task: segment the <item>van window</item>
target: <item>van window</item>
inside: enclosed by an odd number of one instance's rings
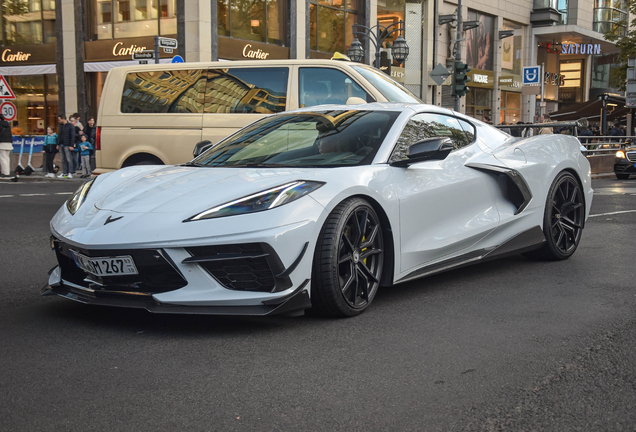
[[[207,85],[205,95],[204,113],[251,113],[268,114],[281,112],[286,110],[286,99],[289,68],[285,67],[278,67],[266,68],[262,67],[254,68],[210,69],[207,73]]]
[[[307,107],[325,104],[345,104],[348,98],[353,97],[357,97],[369,102],[374,102],[374,99],[369,95],[356,83],[347,75],[341,71],[329,68],[300,68],[299,75],[299,99],[300,107]]]
[[[121,113],[203,113],[204,94],[206,83],[205,69],[195,70],[152,71],[127,73],[121,100]]]

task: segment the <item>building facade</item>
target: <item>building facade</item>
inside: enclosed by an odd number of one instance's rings
[[[86,116],[96,116],[106,75],[112,67],[133,63],[132,53],[154,48],[154,35],[178,39],[179,47],[174,54],[161,53],[161,62],[169,62],[175,53],[189,61],[331,58],[335,51],[345,53],[354,39],[352,24],[389,26],[401,20],[405,22],[403,34],[411,50],[407,59],[401,66],[391,60],[390,47],[399,33],[389,35],[380,49],[384,65],[389,67],[391,75],[426,102],[453,108],[449,79],[439,87],[428,74],[438,64],[445,65],[454,54],[455,21],[440,26],[438,16],[456,14],[457,2],[452,0],[57,0],[3,0],[0,15],[2,25],[0,71],[16,95],[17,120],[26,133],[39,134],[56,121],[57,114],[79,112]],[[461,99],[460,110],[473,117],[495,123],[536,120],[539,111],[538,96],[522,86],[522,67],[544,64],[545,73],[545,113],[591,99],[604,92],[617,92],[611,71],[617,55],[616,46],[604,40],[602,32],[629,18],[626,0],[514,0],[505,1],[463,0],[461,17],[474,27],[464,32],[460,46],[462,60],[472,67],[469,93]],[[362,37],[366,63],[371,64],[375,57],[375,47]],[[274,95],[261,103],[276,103]]]

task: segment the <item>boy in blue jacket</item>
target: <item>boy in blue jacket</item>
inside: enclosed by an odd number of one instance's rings
[[[87,139],[87,136],[84,134],[82,134],[80,139],[79,148],[81,157],[81,161],[82,173],[81,178],[86,178],[91,176],[92,174],[90,166],[90,155],[93,148],[91,144]]]

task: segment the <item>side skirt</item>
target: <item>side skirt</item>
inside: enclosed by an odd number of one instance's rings
[[[395,282],[395,284],[401,283],[438,273],[455,268],[506,256],[519,254],[540,248],[546,240],[541,227],[536,226],[515,236],[498,246],[494,247],[477,250],[420,268],[412,272]]]

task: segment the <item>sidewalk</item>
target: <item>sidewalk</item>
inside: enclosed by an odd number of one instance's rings
[[[35,171],[30,176],[22,175],[17,178],[17,182],[42,182],[46,181],[65,182],[75,182],[80,183],[89,180],[89,178],[81,178],[81,172],[78,171],[78,174],[73,174],[73,179],[59,178],[57,177],[57,173],[55,177],[45,177],[46,172],[39,171]],[[9,177],[7,178],[0,178],[0,181],[16,181],[15,177]]]

